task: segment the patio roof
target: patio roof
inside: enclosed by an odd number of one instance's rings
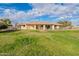
[[[61,24],[48,22],[30,22],[28,23],[21,23],[17,25],[26,25],[24,24],[29,25],[63,25]]]

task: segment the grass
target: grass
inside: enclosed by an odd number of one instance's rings
[[[38,31],[24,30],[20,30],[22,31],[10,32],[0,33],[0,55],[3,55],[8,56],[6,55],[13,56],[79,56],[79,30],[72,30],[68,31],[70,30],[64,31],[46,31],[48,32],[44,31]]]

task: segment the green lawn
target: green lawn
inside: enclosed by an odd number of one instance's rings
[[[49,32],[43,31],[45,32],[41,31],[34,31],[26,30],[22,30],[20,31],[10,32],[0,33],[0,55],[7,55],[22,56],[69,56],[74,55],[72,56],[78,55],[79,57],[79,31],[77,30],[71,31],[73,30],[69,31],[47,31]]]

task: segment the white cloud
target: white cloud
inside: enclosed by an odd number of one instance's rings
[[[60,18],[58,18],[59,21],[60,19],[67,19],[67,18],[79,18],[78,14],[79,15],[79,4],[64,4],[63,6],[61,4],[32,4],[33,8],[32,10],[29,11],[28,13],[30,17],[39,17],[39,16],[43,16],[43,15],[49,15],[50,17],[54,17],[55,16]],[[74,25],[75,23],[78,24],[78,22],[77,22],[78,20],[76,20],[74,19],[74,21],[72,21]],[[50,21],[52,20],[50,19]],[[69,19],[72,20],[72,19]],[[74,23],[74,22],[76,22]]]
[[[4,9],[3,14],[3,16],[1,17],[6,18],[10,18],[12,20],[24,18],[26,18],[25,15],[26,17],[26,12],[22,11],[18,11],[15,9]]]
[[[18,11],[14,9],[5,9],[4,11],[4,15],[11,18],[33,18],[45,15],[48,15],[52,17],[55,16],[66,17],[68,14],[68,18],[70,16],[72,16],[72,14],[76,14],[78,12],[79,8],[77,6],[77,11],[74,7],[73,9],[74,5],[78,5],[76,4],[70,4],[67,6],[62,6],[59,4],[48,4],[50,3],[46,4],[48,3],[42,4],[38,3],[40,4],[31,4],[33,8],[34,9],[27,11],[29,12],[19,11]]]
[[[24,11],[20,11],[16,13],[16,18],[26,18],[26,13]]]
[[[50,3],[46,4],[48,3],[41,3],[43,4],[40,3],[36,4],[32,4],[30,5],[34,8],[32,10],[26,11],[21,11],[14,9],[3,9],[4,16],[1,17],[6,17],[7,18],[8,17],[13,20],[18,19],[22,20],[20,19],[24,20],[23,19],[28,21],[28,20],[32,21],[35,20],[36,21],[40,19],[35,19],[35,18],[40,16],[49,15],[50,18],[57,17],[59,17],[58,20],[60,19],[64,19],[67,18],[65,19],[70,18],[76,18],[77,17],[78,19],[79,16],[76,14],[79,14],[79,5],[78,7],[79,4],[64,4],[63,6],[60,4],[56,4]],[[51,22],[51,19],[50,20]],[[75,19],[75,21],[76,21],[76,20]]]
[[[51,16],[56,15],[56,16],[69,15],[67,16],[74,14],[72,13],[77,13],[75,12],[74,12],[74,8],[73,7],[75,6],[71,5],[73,6],[64,6],[57,4],[59,5],[55,4],[32,4],[32,5],[34,8],[27,13],[27,16],[34,17],[36,17],[44,15],[50,15]]]

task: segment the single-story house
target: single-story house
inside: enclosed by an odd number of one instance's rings
[[[44,22],[31,22],[27,23],[24,23],[16,24],[16,27],[20,29],[26,29],[39,30],[48,30],[61,29],[59,28],[63,25],[61,24],[56,23]]]

